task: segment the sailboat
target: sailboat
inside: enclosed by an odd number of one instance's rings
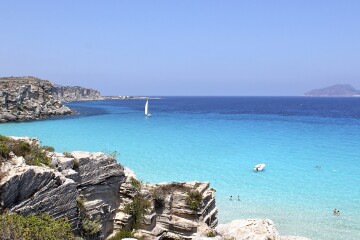
[[[145,109],[145,117],[150,117],[151,115],[148,110],[148,99],[146,100]]]

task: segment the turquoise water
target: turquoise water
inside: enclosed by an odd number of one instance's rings
[[[0,134],[7,135],[38,137],[44,145],[52,145],[59,151],[74,151],[72,150],[119,152],[118,162],[134,170],[139,178],[145,182],[182,181],[210,181],[212,186],[217,190],[217,202],[220,224],[241,218],[271,218],[282,235],[299,235],[316,239],[360,239],[360,99],[344,100],[327,100],[303,98],[166,98],[161,100],[150,101],[151,118],[143,118],[143,101],[108,101],[73,103],[68,104],[82,114],[74,116],[40,121],[0,124]],[[254,164],[265,162],[268,166],[264,172],[254,173],[252,169]],[[341,216],[333,216],[332,211],[335,207],[341,211]],[[228,200],[231,194],[235,200]],[[239,194],[241,201],[236,200]]]

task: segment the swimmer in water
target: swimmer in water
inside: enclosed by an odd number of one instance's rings
[[[339,210],[335,208],[333,211],[333,214],[337,216],[341,215],[340,214],[340,211]]]

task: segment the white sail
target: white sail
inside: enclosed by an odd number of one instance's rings
[[[147,99],[145,106],[145,115],[148,115],[148,101]]]

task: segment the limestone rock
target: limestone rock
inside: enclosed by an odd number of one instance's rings
[[[92,239],[102,239],[113,232],[114,218],[121,201],[119,192],[120,186],[125,180],[123,168],[115,159],[102,153],[74,152],[65,157],[64,154],[50,152],[46,152],[47,156],[52,158],[52,168],[47,167],[29,166],[25,164],[22,157],[19,157],[12,153],[10,159],[0,166],[0,171],[6,171],[6,175],[0,180],[0,210],[8,209],[11,212],[15,212],[25,215],[33,213],[45,212],[54,217],[67,217],[72,225],[72,228],[75,234],[79,233],[79,229],[81,225],[81,212],[85,210],[85,215],[90,217],[93,220],[98,220],[101,225],[101,233]],[[32,144],[38,144],[37,139],[23,138],[17,138],[28,142]],[[78,200],[81,195],[84,201],[83,205],[80,208]]]
[[[77,196],[76,184],[71,180],[66,178],[61,174],[47,168],[34,166],[22,166],[13,168],[4,179],[1,180],[0,185],[0,208],[27,215],[33,213],[45,212],[55,217],[66,216],[70,221],[75,230],[78,221],[77,217],[76,194]]]
[[[62,102],[83,101],[100,100],[105,99],[101,96],[99,91],[93,89],[85,88],[77,86],[63,86],[55,85],[53,89],[55,99],[56,99]]]
[[[53,84],[49,81],[43,80],[33,77],[10,77],[6,78],[0,78],[0,122],[18,121],[31,120],[45,118],[52,116],[71,114],[74,112],[71,110],[53,97]]]
[[[116,161],[113,157],[108,156],[103,153],[97,153],[81,152],[77,151],[70,154],[74,157],[77,166],[73,169],[78,172],[79,176],[77,183],[79,184],[78,189],[80,195],[84,197],[85,201],[85,208],[87,213],[92,216],[92,220],[97,218],[100,220],[102,227],[102,233],[106,236],[112,233],[114,224],[113,220],[115,216],[121,200],[119,191],[121,184],[125,181],[125,177],[123,167],[119,164]]]
[[[152,204],[150,209],[145,216],[145,218],[139,230],[137,231],[138,235],[150,239],[172,238],[175,239],[192,239],[199,235],[206,235],[206,231],[217,225],[217,209],[215,205],[214,190],[209,187],[209,183],[191,182],[185,183],[174,183],[148,184],[144,185],[140,193],[144,198],[149,200]],[[118,212],[115,217],[115,229],[129,228],[131,217],[123,212],[125,205],[132,201],[134,194],[130,179],[135,177],[130,175],[121,187],[122,201]],[[197,209],[192,209],[187,205],[186,200],[189,190],[200,192],[201,200]]]
[[[280,237],[276,229],[274,224],[271,220],[265,219],[243,219],[241,220],[235,220],[227,224],[221,224],[215,228],[216,232],[224,239],[247,240],[279,240]]]

